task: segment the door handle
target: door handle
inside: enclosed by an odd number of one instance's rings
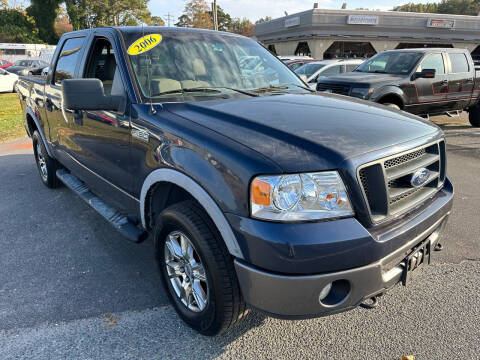
[[[73,117],[74,123],[80,126],[84,125],[83,124],[83,111],[79,110],[75,110],[73,113]]]
[[[465,82],[468,83],[472,83],[473,81],[473,79],[471,78],[468,79],[467,78]]]
[[[441,84],[444,85],[448,84],[448,80],[443,80],[442,79]]]

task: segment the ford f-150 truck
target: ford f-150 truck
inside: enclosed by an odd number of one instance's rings
[[[394,50],[381,52],[362,64],[353,72],[332,77],[320,79],[317,84],[317,90],[343,94],[383,104],[397,109],[401,109],[414,114],[424,116],[445,114],[455,115],[464,110],[468,111],[471,126],[480,127],[480,106],[478,102],[480,93],[480,84],[474,64],[470,54],[467,50],[450,48],[443,49],[433,48]]]
[[[322,316],[348,310],[374,299],[396,283],[406,284],[419,267],[429,263],[452,206],[453,187],[446,175],[445,139],[441,130],[426,120],[377,105],[332,94],[317,95],[277,58],[251,39],[228,33],[159,27],[120,27],[83,30],[62,35],[45,79],[24,77],[18,82],[27,133],[32,137],[34,153],[41,180],[47,186],[54,189],[61,182],[74,191],[129,240],[140,241],[151,233],[163,283],[180,318],[203,334],[212,335],[228,329],[251,308],[279,317],[294,318]],[[242,71],[240,58],[257,57],[263,63],[254,74]]]

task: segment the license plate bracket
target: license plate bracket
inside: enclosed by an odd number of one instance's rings
[[[405,286],[409,280],[412,275],[412,272],[416,270],[424,265],[429,265],[431,258],[431,244],[430,239],[426,239],[416,246],[411,252],[404,260],[404,267],[402,277],[402,284]]]

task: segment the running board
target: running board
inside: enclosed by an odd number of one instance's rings
[[[447,110],[446,115],[452,118],[453,117],[457,117],[461,115],[461,111],[457,110],[455,111],[448,111]]]
[[[135,242],[139,242],[146,238],[146,233],[133,224],[129,219],[113,207],[104,202],[104,201],[92,193],[88,187],[79,179],[63,169],[59,169],[56,173],[57,177],[70,189],[75,192],[78,196],[86,202],[104,218],[117,230],[125,237],[129,240]]]

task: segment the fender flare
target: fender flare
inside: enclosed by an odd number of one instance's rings
[[[377,93],[373,94],[375,95],[375,102],[379,103],[379,100],[386,96],[393,95],[398,97],[402,102],[403,106],[407,104],[405,95],[404,93],[399,87],[391,85],[387,85],[379,89]]]
[[[39,133],[45,148],[46,149],[48,154],[51,158],[55,158],[53,155],[49,145],[47,141],[43,131],[40,125],[36,115],[30,107],[27,107],[26,111],[26,115],[28,114],[33,120]],[[30,134],[31,137],[34,134]]]
[[[153,185],[159,182],[167,182],[172,183],[182,188],[195,198],[202,206],[216,225],[231,255],[243,259],[243,256],[233,231],[224,214],[209,194],[196,182],[191,178],[179,171],[172,169],[163,168],[152,171],[145,180],[142,186],[140,200],[140,209],[142,225],[146,230],[145,203],[148,192]]]

